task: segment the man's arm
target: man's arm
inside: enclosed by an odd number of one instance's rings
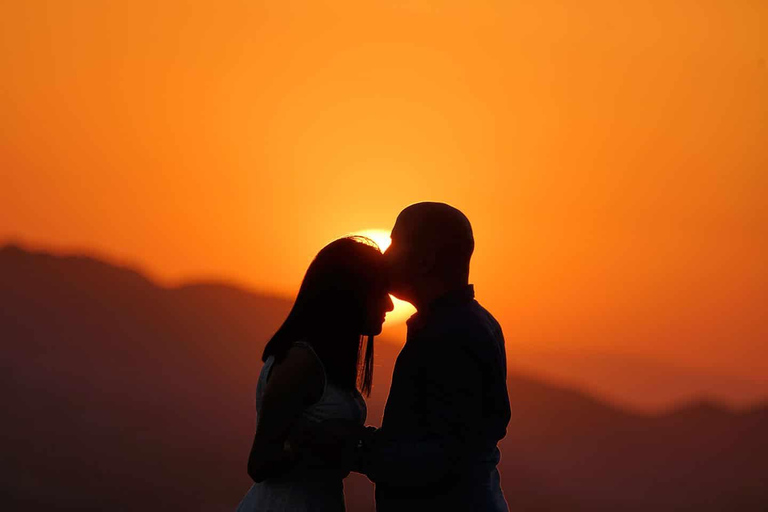
[[[441,481],[465,467],[470,457],[476,449],[477,432],[482,421],[482,368],[477,358],[461,343],[462,339],[449,339],[432,344],[433,352],[424,351],[421,358],[420,392],[425,408],[423,412],[427,434],[417,439],[392,438],[384,429],[369,431],[362,435],[361,444],[354,470],[366,474],[373,482],[401,486],[421,486]]]

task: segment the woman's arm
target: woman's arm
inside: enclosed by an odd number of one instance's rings
[[[281,362],[273,366],[265,389],[257,427],[248,461],[248,473],[255,482],[277,475],[289,465],[292,460],[283,448],[288,432],[292,425],[300,416],[303,409],[320,399],[323,391],[324,383],[323,370],[315,354],[309,349],[302,347],[292,347]]]

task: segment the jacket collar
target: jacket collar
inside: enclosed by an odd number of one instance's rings
[[[422,326],[426,318],[439,311],[455,305],[471,302],[475,296],[473,284],[469,284],[450,291],[435,299],[426,306],[409,318],[406,323],[409,328],[414,328]]]

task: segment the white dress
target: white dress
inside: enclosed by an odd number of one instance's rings
[[[284,475],[253,484],[238,506],[237,512],[274,512],[289,511],[293,512],[314,511],[345,511],[342,479],[335,473],[325,470],[319,465],[299,464]],[[345,419],[364,424],[367,413],[365,401],[357,390],[347,391],[329,382],[323,366],[325,386],[320,399],[302,412],[303,417],[312,421],[322,421],[328,419]],[[257,425],[267,380],[274,361],[274,356],[270,356],[265,362],[259,376],[256,393]],[[317,355],[308,343],[299,341],[294,344],[307,348]]]

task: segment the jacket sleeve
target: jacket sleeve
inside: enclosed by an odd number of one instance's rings
[[[369,433],[367,440],[363,443],[356,470],[365,474],[374,482],[397,486],[422,486],[449,480],[467,466],[471,454],[475,453],[475,442],[480,438],[476,434],[482,421],[482,370],[478,360],[467,348],[469,340],[452,337],[427,344],[418,359],[419,377],[412,390],[424,399],[419,402],[424,409],[418,417],[423,421],[419,431],[425,432],[419,438],[391,437],[384,428]]]

